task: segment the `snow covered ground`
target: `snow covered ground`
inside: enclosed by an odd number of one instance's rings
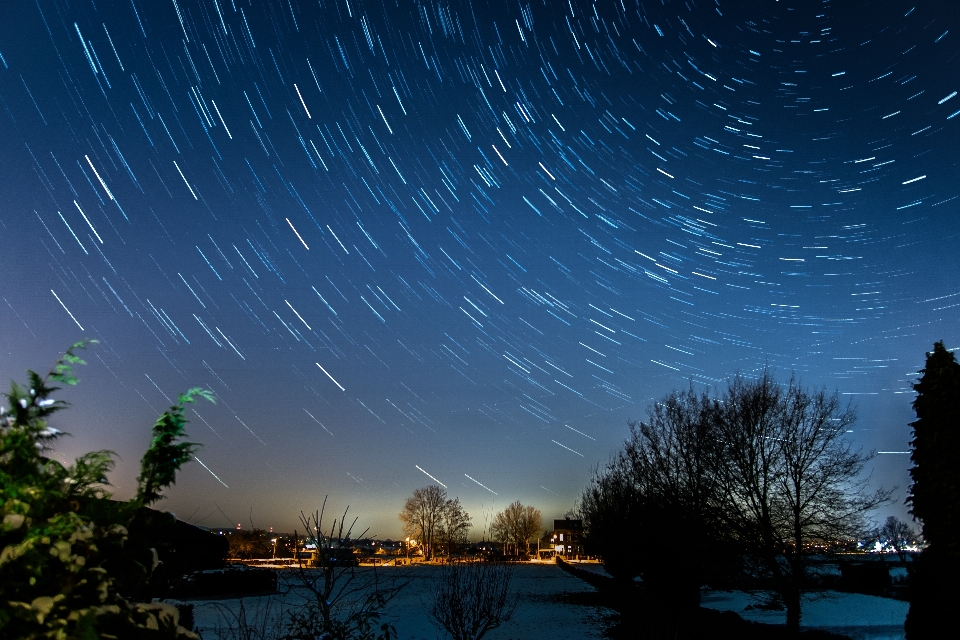
[[[903,626],[909,606],[906,602],[874,596],[827,591],[823,593],[805,595],[802,604],[801,624],[803,628],[820,628],[848,636],[855,640],[901,640],[905,637]],[[747,620],[772,624],[784,624],[786,612],[752,608],[748,610],[748,606],[763,602],[763,595],[753,595],[748,593],[704,590],[701,605],[708,608],[734,611]]]
[[[593,588],[553,564],[517,565],[512,584],[517,593],[518,605],[511,620],[486,635],[490,640],[555,640],[559,638],[601,638],[604,628],[603,616],[614,614],[611,610],[559,602],[558,597],[565,593],[593,592]],[[399,637],[404,640],[435,640],[443,637],[431,623],[428,616],[435,588],[435,582],[442,566],[418,566],[411,568],[384,567],[377,570],[382,577],[390,577],[391,572],[403,571],[412,580],[388,606],[384,618],[395,626]],[[240,600],[235,599],[212,601],[195,601],[195,620],[205,640],[226,640],[229,636],[216,634],[217,623],[238,612]],[[248,621],[254,609],[269,609],[275,617],[282,607],[292,608],[302,601],[300,597],[289,595],[284,598],[277,596],[245,598]],[[360,572],[373,570],[361,567]]]
[[[592,592],[592,587],[552,563],[516,565],[513,581],[518,603],[512,619],[486,636],[492,640],[555,640],[559,638],[601,638],[605,627],[605,618],[615,614],[609,609],[564,603],[560,598],[565,594]],[[802,627],[828,630],[845,635],[855,640],[903,640],[903,626],[909,603],[880,597],[836,592],[805,595],[802,612]],[[435,590],[436,580],[443,567],[421,565],[412,567],[383,567],[376,569],[382,578],[404,575],[411,581],[387,606],[384,619],[392,623],[402,640],[433,640],[444,637],[431,623],[428,615]],[[702,606],[718,610],[731,610],[748,620],[773,624],[784,624],[785,612],[753,608],[763,601],[763,594],[708,590],[703,590]],[[227,640],[231,636],[216,634],[216,627],[239,612],[239,598],[213,601],[194,601],[196,622],[206,640]],[[303,603],[303,596],[289,595],[244,599],[248,621],[258,608],[261,612],[269,609],[274,618],[285,608],[293,608]],[[584,564],[580,567],[603,574],[602,565]],[[280,578],[294,578],[293,571],[283,571]],[[359,571],[362,576],[375,570],[361,567]]]

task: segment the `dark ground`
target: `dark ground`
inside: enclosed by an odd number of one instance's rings
[[[646,592],[639,586],[627,587],[611,578],[581,569],[560,560],[560,567],[596,588],[595,592],[567,594],[561,597],[570,604],[608,608],[618,612],[604,635],[614,640],[678,640],[710,638],[734,638],[738,640],[850,640],[845,636],[819,630],[789,631],[783,626],[746,621],[734,612],[724,612],[703,608],[679,608],[666,603]]]

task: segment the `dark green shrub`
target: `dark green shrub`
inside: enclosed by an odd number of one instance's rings
[[[114,452],[104,450],[85,453],[68,466],[46,456],[55,440],[66,434],[48,425],[48,416],[67,407],[65,402],[51,398],[59,384],[76,385],[71,367],[85,363],[74,353],[89,343],[81,341],[69,348],[44,378],[29,370],[27,387],[13,382],[6,398],[7,407],[0,407],[0,548],[0,636],[12,638],[196,638],[193,633],[179,625],[179,613],[172,605],[137,601],[149,598],[149,580],[158,563],[156,550],[131,533],[144,528],[142,520],[157,512],[144,508],[160,499],[162,490],[175,482],[176,473],[199,446],[182,440],[185,435],[184,405],[198,396],[213,400],[208,390],[191,389],[155,423],[151,445],[142,458],[136,498],[126,502],[111,501],[106,476],[114,467]]]

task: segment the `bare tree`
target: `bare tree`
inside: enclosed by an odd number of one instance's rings
[[[255,528],[252,531],[248,530],[238,530],[230,533],[226,536],[228,540],[229,558],[265,558],[270,556],[272,547],[268,540],[266,532],[263,529]]]
[[[466,537],[472,524],[469,514],[465,511],[457,498],[449,499],[445,489],[436,485],[429,485],[425,487],[416,489],[411,497],[407,499],[399,515],[405,534],[415,538],[423,544],[425,561],[431,559],[436,552],[435,547],[437,543],[446,545],[449,554],[449,545],[466,542]]]
[[[538,536],[542,526],[542,516],[539,510],[531,506],[525,506],[517,501],[507,506],[503,511],[496,514],[490,528],[491,534],[495,540],[504,544],[506,549],[507,545],[513,545],[515,552],[519,555],[520,547],[523,544],[529,553],[529,542]]]
[[[472,526],[472,519],[460,503],[459,498],[446,500],[440,520],[436,538],[443,547],[448,557],[453,551],[455,546],[466,544],[467,536]]]
[[[889,516],[879,531],[879,537],[882,545],[891,547],[898,556],[902,564],[906,565],[906,548],[911,542],[916,535],[915,530],[907,523],[898,519],[896,516]]]
[[[867,492],[867,479],[860,475],[870,457],[855,449],[846,434],[856,417],[852,407],[841,407],[838,394],[805,389],[793,378],[782,388],[766,369],[758,379],[749,381],[738,375],[733,379],[717,408],[719,435],[723,443],[721,463],[716,470],[727,499],[721,514],[731,533],[747,551],[759,559],[770,576],[787,609],[787,627],[797,630],[801,619],[800,598],[805,582],[805,553],[807,545],[852,537],[863,528],[864,513],[889,500],[890,491]]]
[[[623,451],[605,467],[595,469],[593,476],[579,498],[579,516],[584,524],[585,541],[588,553],[600,556],[606,572],[615,579],[629,582],[644,573],[644,560],[654,554],[622,553],[622,540],[627,532],[637,536],[653,529],[647,525],[647,515],[643,510],[642,490],[634,484],[623,462]]]
[[[705,393],[697,393],[691,386],[687,391],[670,393],[652,406],[645,421],[629,423],[630,435],[620,453],[602,469],[598,469],[581,497],[580,510],[584,522],[587,542],[604,560],[606,570],[613,576],[624,579],[642,576],[645,584],[664,596],[697,605],[707,566],[716,565],[716,558],[727,556],[716,549],[719,538],[717,513],[725,504],[716,471],[720,446],[714,417],[716,402]],[[626,533],[643,548],[655,545],[664,535],[665,526],[674,545],[686,551],[681,555],[623,553],[623,540]]]
[[[502,544],[504,554],[507,555],[507,546],[512,541],[511,534],[511,525],[508,518],[506,510],[499,512],[494,516],[489,528],[490,534],[493,540]]]
[[[629,423],[630,434],[621,453],[603,472],[611,478],[596,487],[612,493],[605,506],[613,513],[628,511],[633,519],[630,535],[644,547],[655,545],[665,523],[669,528],[669,537],[686,552],[670,558],[655,554],[641,559],[623,560],[624,553],[613,553],[612,563],[628,564],[623,570],[639,572],[645,583],[670,598],[697,606],[700,601],[700,589],[708,565],[716,564],[718,535],[716,512],[724,506],[724,494],[720,491],[716,471],[720,447],[714,415],[717,403],[705,392],[697,393],[691,385],[686,391],[673,391],[649,408],[645,421]],[[612,549],[622,549],[624,528],[610,532],[605,542]],[[587,518],[588,533],[593,533],[602,517],[592,509]],[[623,496],[629,500],[630,506],[621,503]]]
[[[292,614],[285,638],[344,638],[351,637],[388,638],[395,637],[395,631],[389,623],[379,624],[382,609],[407,583],[404,576],[394,576],[392,580],[382,581],[378,572],[356,572],[357,563],[353,555],[353,528],[357,522],[356,518],[347,526],[346,519],[349,508],[325,530],[324,516],[327,499],[326,496],[321,509],[308,515],[300,513],[300,519],[306,531],[303,546],[295,531],[295,556],[299,558],[301,549],[312,547],[316,552],[316,562],[308,564],[299,561],[296,588],[305,589],[313,598],[312,606],[305,607]],[[366,529],[359,537],[366,535]]]
[[[805,389],[793,378],[785,385],[778,384],[767,370],[755,381],[736,376],[719,399],[691,390],[669,394],[651,408],[647,422],[630,424],[631,431],[622,451],[604,469],[598,470],[579,501],[588,541],[604,557],[610,574],[624,578],[642,575],[646,584],[691,604],[698,602],[702,577],[728,568],[714,563],[713,557],[741,556],[746,573],[769,580],[786,605],[788,627],[797,628],[800,622],[800,595],[805,586],[806,556],[812,544],[854,537],[863,527],[864,514],[890,498],[888,491],[869,492],[862,471],[871,457],[854,448],[846,434],[856,418],[851,407],[841,407],[838,395]],[[682,559],[667,561],[657,557],[637,559],[620,551],[624,531],[637,538],[660,536],[666,522],[676,543],[687,550]]]
[[[530,541],[538,538],[542,527],[542,515],[539,509],[529,505],[524,506],[520,521],[518,524],[518,532],[526,546],[526,552],[530,553]]]
[[[499,563],[474,562],[450,564],[444,567],[438,581],[430,617],[435,625],[443,629],[455,640],[479,640],[490,630],[497,627],[511,617],[516,605],[510,586],[512,579],[512,567]]]

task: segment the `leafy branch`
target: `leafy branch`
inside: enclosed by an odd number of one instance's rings
[[[208,390],[200,388],[193,388],[179,395],[178,403],[162,414],[152,429],[153,437],[149,447],[141,459],[141,472],[137,480],[138,486],[135,500],[146,507],[162,498],[160,492],[163,488],[174,484],[177,472],[189,460],[200,445],[197,443],[178,440],[186,436],[184,410],[186,404],[195,402],[195,397],[200,397],[215,403],[214,395]]]

